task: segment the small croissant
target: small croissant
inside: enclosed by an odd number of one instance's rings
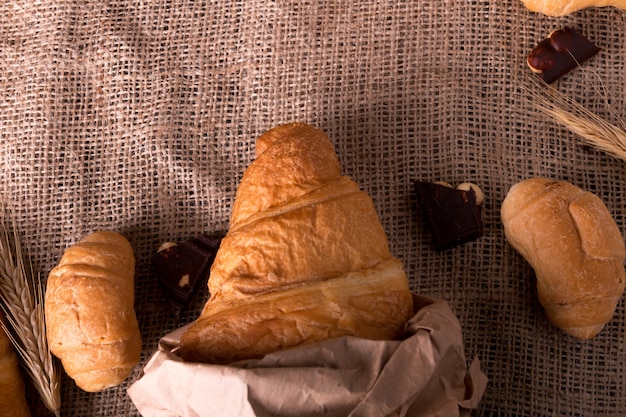
[[[66,250],[58,264],[49,274],[45,296],[45,311],[48,341],[52,353],[60,359],[67,374],[75,380],[77,386],[88,392],[96,392],[119,384],[128,376],[140,359],[142,345],[134,308],[134,286],[135,260],[131,244],[120,234],[109,231],[98,231],[86,237]]]
[[[621,9],[626,9],[626,0],[522,0],[526,8],[531,11],[541,13],[550,16],[564,16],[587,8],[598,7],[608,7],[612,6]]]
[[[564,181],[554,181],[543,178],[533,178],[515,184],[509,191],[501,206],[501,218],[507,240],[529,263],[535,269],[539,299],[549,320],[566,333],[581,339],[590,339],[597,335],[614,314],[617,304],[625,289],[625,278],[624,261],[626,254],[624,241],[620,231],[604,203],[595,195]]]

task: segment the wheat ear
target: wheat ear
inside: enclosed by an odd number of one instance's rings
[[[48,347],[45,324],[44,311],[44,290],[39,274],[35,279],[31,264],[25,260],[16,226],[15,220],[11,217],[11,229],[6,225],[7,211],[4,207],[0,207],[0,274],[0,303],[7,318],[7,325],[2,325],[12,341],[24,367],[47,408],[58,417],[60,413],[60,377],[59,368]]]
[[[559,123],[581,137],[589,144],[615,157],[626,161],[626,132],[623,128],[624,124],[620,121],[620,126],[613,125],[555,88],[542,83],[536,83],[535,87],[527,90],[531,103],[539,110],[546,114]]]

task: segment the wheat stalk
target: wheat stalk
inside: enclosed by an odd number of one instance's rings
[[[537,82],[535,86],[540,88],[525,89],[531,101],[536,108],[546,114],[559,123],[581,137],[589,144],[613,156],[626,161],[626,132],[624,128],[624,123],[620,120],[619,126],[613,125],[555,88],[542,83]]]
[[[15,222],[12,218],[12,226],[10,230],[5,223],[7,213],[5,207],[0,207],[0,276],[0,303],[9,323],[1,325],[13,343],[22,362],[47,408],[58,417],[60,413],[60,377],[59,368],[48,347],[46,334],[44,314],[44,290],[39,274],[34,283],[32,267],[31,263],[26,264]]]

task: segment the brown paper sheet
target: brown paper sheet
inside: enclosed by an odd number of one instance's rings
[[[350,416],[463,416],[478,405],[488,380],[476,358],[467,370],[460,323],[444,301],[415,296],[416,314],[407,324],[407,337],[401,341],[374,341],[351,337],[343,337],[270,354],[259,360],[242,361],[226,366],[184,362],[175,354],[183,327],[161,338],[158,349],[144,367],[143,374],[127,391],[135,405],[144,417],[198,416]]]

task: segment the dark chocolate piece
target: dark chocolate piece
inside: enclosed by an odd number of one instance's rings
[[[481,207],[476,202],[476,192],[471,189],[467,191],[453,188],[448,186],[430,182],[416,181],[415,186],[418,199],[426,218],[427,223],[432,235],[435,249],[441,251],[477,239],[483,235],[483,224],[481,214]]]
[[[550,84],[580,65],[587,60],[599,52],[601,49],[595,45],[579,32],[573,29],[566,28],[552,32],[549,37],[538,44],[532,51],[527,59],[528,66],[535,72],[539,73],[547,84]]]
[[[176,326],[180,321],[181,315],[192,296],[203,282],[205,285],[208,280],[210,268],[214,260],[223,236],[222,234],[203,234],[197,237],[178,243],[169,242],[162,245],[158,252],[152,257],[152,263],[166,298],[175,316]]]

